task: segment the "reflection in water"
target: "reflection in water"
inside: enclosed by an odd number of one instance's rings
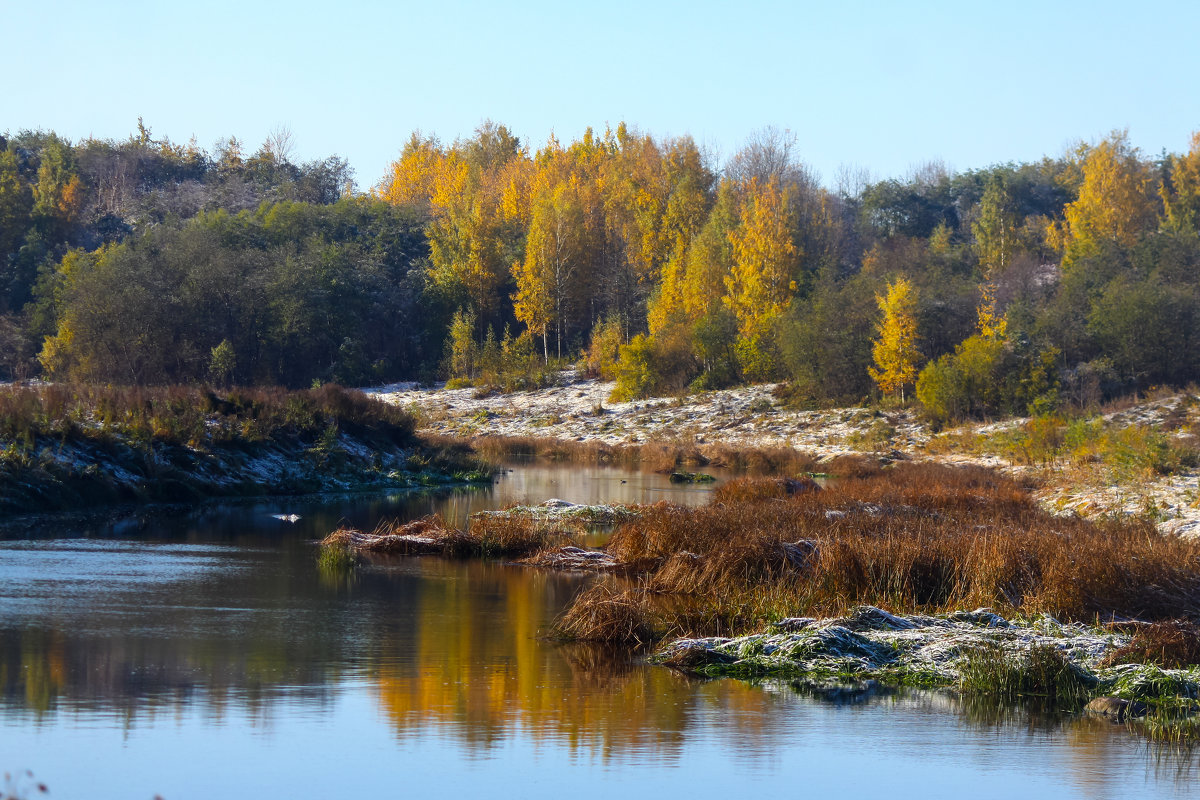
[[[576,502],[704,499],[704,489],[676,490],[660,476],[542,467],[518,469],[491,491],[219,506],[144,523],[137,539],[27,539],[0,543],[0,760],[0,770],[30,767],[59,794],[249,795],[248,786],[270,785],[269,794],[337,792],[350,772],[356,786],[386,790],[402,773],[410,790],[487,789],[539,773],[543,780],[503,794],[609,795],[613,782],[635,782],[639,792],[740,790],[749,782],[795,781],[818,793],[835,793],[865,781],[886,782],[895,795],[953,796],[978,791],[982,775],[994,793],[1100,797],[1187,795],[1192,784],[1187,759],[1155,759],[1119,726],[992,705],[966,704],[948,695],[916,692],[875,695],[864,702],[827,702],[782,683],[695,680],[592,647],[555,645],[538,637],[588,579],[485,562],[450,562],[434,558],[374,559],[343,580],[318,571],[312,542],[342,520],[369,528],[381,515],[419,516],[436,510],[452,521],[482,508],[559,496]],[[271,513],[300,513],[295,525],[274,520]],[[336,774],[317,766],[337,762]]]

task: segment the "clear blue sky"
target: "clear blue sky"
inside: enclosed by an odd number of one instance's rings
[[[727,158],[757,129],[769,124],[796,132],[801,156],[829,184],[841,163],[868,169],[876,178],[898,176],[924,161],[939,159],[958,170],[1061,154],[1072,142],[1128,127],[1132,142],[1149,153],[1186,151],[1191,132],[1200,128],[1200,2],[811,2],[542,2],[253,2],[0,2],[0,16],[8,33],[1,52],[0,129],[50,128],[67,137],[125,138],[142,115],[155,134],[183,142],[194,134],[205,148],[232,133],[254,151],[272,128],[285,124],[294,134],[299,161],[336,153],[350,159],[361,187],[377,183],[414,128],[449,140],[469,135],[485,117],[501,122],[536,148],[553,130],[563,141],[623,120],[655,135],[689,134]]]

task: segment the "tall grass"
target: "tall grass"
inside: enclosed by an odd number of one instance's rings
[[[1035,417],[1013,429],[976,443],[981,449],[1001,455],[1014,463],[1033,465],[1062,464],[1076,466],[1096,464],[1108,467],[1117,477],[1128,480],[1141,475],[1170,475],[1200,466],[1200,437],[1183,430],[1170,430],[1166,420],[1162,425],[1109,423],[1098,417],[1067,418],[1055,415]]]
[[[680,595],[699,608],[735,605],[748,611],[741,616],[754,625],[781,615],[836,615],[863,603],[900,611],[934,612],[987,606],[1011,613],[1049,613],[1061,619],[1090,621],[1117,617],[1159,620],[1200,613],[1200,543],[1164,537],[1146,522],[1094,522],[1050,516],[1036,505],[1023,484],[983,468],[904,463],[861,478],[846,478],[821,491],[786,492],[773,480],[762,491],[747,482],[726,487],[709,505],[694,510],[660,504],[616,530],[607,548],[619,561],[641,565],[645,603],[654,592]],[[699,626],[692,633],[711,633]]]
[[[1039,698],[1044,702],[1076,711],[1087,702],[1095,681],[1054,646],[1040,645],[1016,652],[1008,652],[999,645],[978,647],[966,653],[961,667],[960,690],[965,693],[1009,701],[1018,699]]]
[[[571,541],[569,531],[552,523],[533,521],[529,517],[494,515],[485,515],[472,518],[467,532],[447,527],[437,514],[402,524],[399,520],[382,520],[370,533],[348,528],[340,528],[327,535],[321,542],[323,558],[336,559],[347,553],[367,553],[409,555],[437,554],[453,558],[483,557],[488,558],[510,558],[530,555],[553,545]]]

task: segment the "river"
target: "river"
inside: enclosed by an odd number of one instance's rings
[[[453,562],[430,557],[373,561],[350,574],[321,572],[312,542],[343,521],[368,528],[385,515],[418,516],[435,511],[461,526],[472,511],[557,497],[575,502],[704,502],[709,488],[671,485],[663,476],[592,467],[516,465],[490,489],[205,505],[137,516],[115,526],[50,519],[7,529],[0,551],[0,773],[31,770],[55,798],[418,797],[570,797],[740,795],[764,791],[792,796],[1151,798],[1192,796],[1200,782],[1193,758],[1152,750],[1117,725],[1066,715],[1035,716],[1018,708],[972,707],[945,693],[899,692],[852,704],[813,698],[781,684],[692,679],[588,647],[555,645],[538,636],[588,579],[484,562]],[[35,795],[27,778],[17,793]],[[274,515],[299,514],[294,524]]]

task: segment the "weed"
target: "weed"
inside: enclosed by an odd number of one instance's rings
[[[1062,707],[1074,709],[1082,707],[1089,698],[1095,679],[1075,664],[1057,648],[1050,645],[1037,645],[1013,654],[995,643],[968,650],[961,661],[959,690],[967,694],[981,695],[1003,700],[1013,700],[1025,698],[1041,698]]]

